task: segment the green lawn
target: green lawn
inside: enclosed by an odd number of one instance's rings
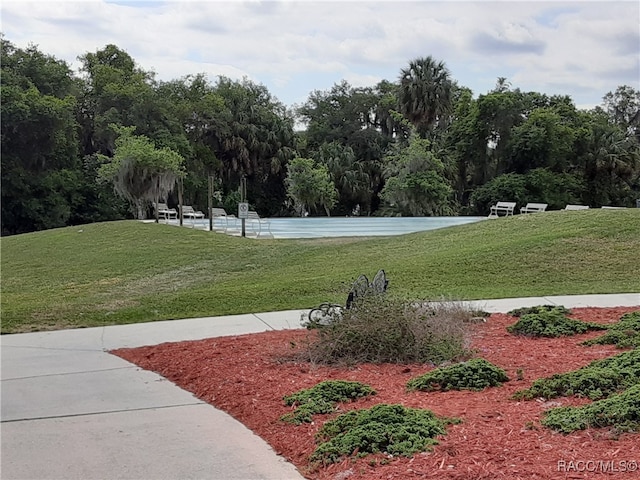
[[[301,308],[309,308],[325,301],[343,303],[351,282],[362,272],[371,278],[380,267],[385,269],[390,280],[389,294],[416,299],[448,298],[465,300],[545,295],[640,292],[640,209],[551,212],[493,220],[421,233],[392,237],[297,240],[254,240],[171,226],[128,221],[93,224],[1,238],[1,313],[3,333],[102,325]]]

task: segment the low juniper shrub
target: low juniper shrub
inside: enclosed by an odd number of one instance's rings
[[[409,408],[399,405],[380,404],[368,409],[356,410],[345,413],[325,423],[316,435],[316,441],[319,445],[310,457],[310,461],[325,464],[336,463],[346,457],[354,455],[360,457],[376,453],[385,453],[390,455],[410,457],[415,453],[428,450],[438,443],[437,437],[446,434],[446,425],[461,422],[456,419],[439,417],[429,410]]]
[[[620,393],[613,395],[605,399],[599,400],[587,405],[576,407],[567,406],[551,409],[545,412],[544,417],[541,421],[542,425],[564,433],[568,433],[589,428],[614,427],[618,432],[640,432],[640,383]]]
[[[569,336],[584,333],[591,330],[607,330],[607,326],[595,323],[585,322],[568,318],[562,310],[558,309],[542,310],[537,313],[526,313],[522,315],[516,323],[507,327],[507,331],[513,334],[534,337],[552,337]]]
[[[576,370],[561,374],[556,374],[550,377],[535,380],[530,388],[516,392],[513,398],[528,400],[540,397],[548,399],[564,396],[575,396],[584,397],[594,400],[602,399],[640,383],[640,350],[636,349],[612,357],[594,361],[588,365]]]
[[[407,384],[407,390],[413,390],[430,391],[439,390],[443,391],[452,390],[473,390],[478,391],[491,386],[498,386],[509,380],[505,371],[485,360],[480,358],[476,358],[465,362],[450,366],[437,368],[423,375],[411,379]]]
[[[601,345],[608,344],[615,345],[620,348],[636,348],[640,347],[640,311],[635,311],[622,315],[618,322],[610,326],[605,334],[594,339],[583,342],[584,345]]]
[[[330,380],[321,382],[309,389],[305,389],[284,397],[284,401],[287,406],[297,406],[293,412],[281,416],[281,420],[294,424],[311,423],[313,414],[327,414],[335,411],[336,403],[352,401],[359,398],[376,394],[375,390],[368,385],[358,382],[338,380]]]
[[[571,310],[563,306],[549,305],[538,305],[540,306],[523,307],[509,311],[508,314],[512,316],[519,317],[529,314],[538,314],[547,312],[554,311],[567,315],[571,314]]]

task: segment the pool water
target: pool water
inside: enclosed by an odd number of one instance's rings
[[[274,238],[314,238],[360,236],[384,236],[399,235],[430,230],[476,222],[487,219],[486,217],[457,216],[459,217],[317,217],[295,218],[270,218],[270,231]],[[263,226],[261,236],[268,234]]]

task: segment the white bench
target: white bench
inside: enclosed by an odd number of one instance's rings
[[[526,206],[521,208],[520,211],[521,214],[536,213],[544,212],[547,208],[549,204],[541,203],[528,203]]]
[[[214,230],[221,230],[225,233],[238,236],[241,232],[241,219],[233,215],[228,214],[223,208],[212,208],[211,213],[214,225]],[[249,211],[248,216],[245,220],[245,234],[259,236],[273,236],[270,230],[270,223],[268,219],[262,218],[254,211]]]
[[[211,208],[211,216],[214,230],[220,230],[226,233],[227,231],[236,229],[236,218],[234,215],[230,215],[222,208]]]
[[[191,206],[186,206],[182,205],[182,215],[183,219],[192,219],[192,227],[196,228],[195,227],[197,219],[205,219],[205,215],[202,211],[197,211]]]
[[[153,203],[153,205],[156,210],[158,219],[168,220],[171,219],[177,219],[178,215],[177,211],[173,208],[168,208],[167,203],[159,203],[157,204]]]
[[[490,206],[490,213],[489,218],[496,218],[500,216],[500,213],[502,213],[506,216],[513,215],[516,204],[516,202],[497,202],[496,205]]]
[[[270,224],[269,220],[265,218],[261,218],[255,211],[249,211],[247,221],[256,235],[256,237],[263,236],[267,236],[274,237],[270,230]],[[263,232],[263,226],[266,227],[266,232]]]
[[[567,204],[564,210],[586,210],[590,208],[589,206],[583,205],[579,205]]]
[[[191,206],[182,206],[182,211],[183,217],[195,219],[200,219],[205,218],[205,214],[203,212],[194,210],[195,209]]]

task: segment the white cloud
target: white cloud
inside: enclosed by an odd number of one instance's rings
[[[598,104],[605,93],[624,83],[639,89],[640,3],[624,1],[595,2],[589,1],[516,1],[502,2],[416,1],[406,2],[384,1],[177,1],[155,2],[129,0],[37,1],[5,0],[0,7],[5,38],[22,48],[32,41],[43,51],[78,66],[76,56],[98,50],[110,42],[127,51],[143,69],[156,71],[158,78],[168,80],[203,72],[214,78],[218,75],[240,78],[246,76],[264,85],[286,104],[303,101],[312,90],[323,90],[344,79],[355,85],[373,85],[381,79],[396,80],[400,70],[414,57],[430,55],[446,62],[459,84],[470,87],[477,95],[491,89],[499,76],[506,76],[514,87],[546,93],[571,95],[579,104]]]

